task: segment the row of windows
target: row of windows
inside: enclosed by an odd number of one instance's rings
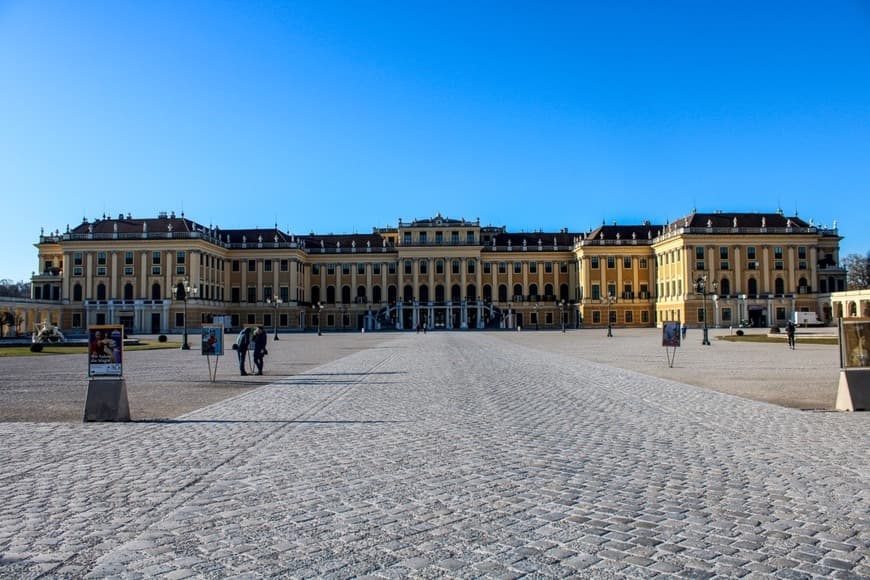
[[[608,269],[614,269],[616,266],[616,258],[613,256],[606,256],[606,265]],[[591,269],[600,269],[600,258],[595,256],[590,258],[590,265]],[[632,269],[632,257],[623,257],[623,269]],[[648,262],[647,258],[639,258],[639,269],[648,269]]]
[[[681,296],[683,292],[682,280],[675,280],[668,282],[660,282],[658,285],[660,296],[668,297],[673,296]],[[733,292],[730,287],[731,281],[727,278],[723,278],[717,282],[717,287],[715,293],[721,295],[729,295]],[[751,277],[747,279],[746,293],[750,295],[757,295],[759,292],[759,286],[758,282],[755,278]],[[810,287],[806,278],[802,277],[798,280],[797,289],[797,293],[808,293],[812,292],[812,288]],[[784,279],[778,277],[774,279],[774,294],[783,294],[786,292]],[[709,293],[714,293],[711,288]]]
[[[404,245],[411,245],[415,242],[420,245],[426,245],[430,243],[428,232],[424,231],[417,232],[416,238],[411,232],[404,232],[403,239]],[[436,231],[434,237],[434,245],[443,245],[445,237],[443,231]],[[475,231],[465,231],[465,243],[471,245],[475,244]],[[450,234],[450,244],[454,245],[458,245],[460,240],[460,231],[452,231]]]
[[[281,272],[288,272],[289,268],[290,260],[286,259],[275,260],[269,259],[262,259],[264,273],[265,272],[272,272],[274,267],[274,263],[278,261],[278,267]],[[258,260],[253,259],[244,260],[248,272],[255,272],[257,268],[257,264]],[[240,272],[243,260],[234,259],[231,263],[232,272]],[[301,263],[297,262],[297,273],[301,267]]]
[[[604,312],[604,316],[609,316],[609,322],[612,324],[634,324],[636,321],[636,312],[629,310],[618,310],[613,309]],[[603,316],[602,311],[598,310],[593,310],[589,313],[591,314],[592,324],[601,324]],[[646,310],[640,310],[639,315],[640,323],[648,324],[650,313]],[[619,319],[621,315],[622,320]]]

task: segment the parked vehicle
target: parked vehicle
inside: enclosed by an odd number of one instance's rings
[[[793,312],[793,321],[796,326],[820,326],[824,324],[824,322],[820,320],[815,312]]]

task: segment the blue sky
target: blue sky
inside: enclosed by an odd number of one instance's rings
[[[274,225],[295,233],[361,231],[435,213],[521,229],[584,231],[603,222],[662,221],[697,211],[783,211],[840,228],[843,254],[870,251],[870,2],[862,0],[821,2],[665,2],[223,2],[170,1],[0,2],[0,186],[6,218],[0,232],[0,278],[26,279],[37,266],[35,247],[41,226],[52,231],[109,213],[147,217],[173,210],[199,222],[227,228]]]

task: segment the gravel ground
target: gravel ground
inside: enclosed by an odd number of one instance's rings
[[[712,346],[701,346],[701,331],[691,329],[684,345],[677,352],[673,368],[669,368],[658,329],[615,329],[611,339],[601,330],[497,332],[488,334],[543,351],[559,353],[738,396],[800,409],[832,409],[836,398],[839,359],[836,345],[814,345],[803,339],[812,334],[830,334],[832,329],[809,329],[798,335],[797,350],[788,350],[783,339],[781,344],[733,343],[716,339],[728,330],[710,330]],[[269,341],[265,376],[239,376],[235,352],[228,349],[219,365],[215,383],[209,382],[207,361],[198,351],[164,350],[128,352],[124,369],[133,420],[170,419],[285,377],[292,376],[364,349],[378,348],[394,333],[327,333],[319,337],[313,334],[283,335],[279,342]],[[87,368],[84,354],[0,358],[0,421],[81,422],[87,387]],[[141,340],[155,339],[142,335]]]

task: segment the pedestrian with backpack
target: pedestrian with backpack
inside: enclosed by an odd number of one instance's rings
[[[239,360],[239,367],[241,376],[245,376],[248,374],[245,367],[247,354],[250,344],[250,328],[243,328],[237,338],[235,346],[236,348]]]

